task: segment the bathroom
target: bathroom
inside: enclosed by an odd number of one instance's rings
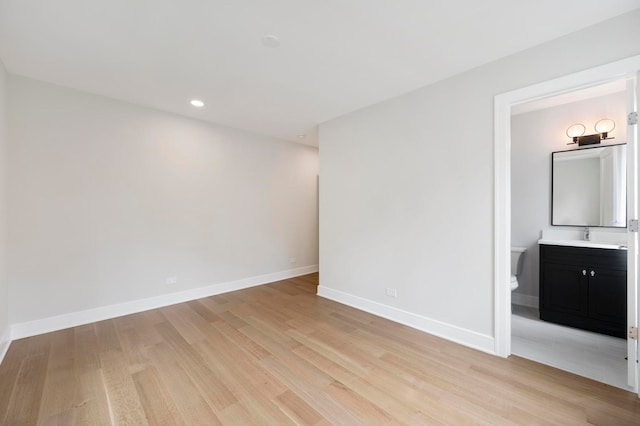
[[[608,220],[608,227],[566,226],[582,222],[576,211],[564,214],[570,218],[562,218],[557,209],[566,198],[559,190],[560,163],[556,162],[556,178],[555,195],[552,174],[552,153],[580,149],[580,154],[593,153],[600,147],[626,143],[627,88],[624,79],[611,83],[526,103],[512,107],[511,128],[511,242],[514,261],[511,273],[517,272],[517,278],[512,281],[512,354],[527,358],[628,390],[627,379],[627,344],[625,339],[608,330],[595,332],[567,325],[572,324],[540,319],[540,241],[575,240],[589,240],[611,245],[616,255],[625,257],[627,237],[625,206],[618,206],[624,216]],[[594,126],[603,119],[613,120],[614,126],[603,140],[593,145],[578,146],[567,133],[568,128],[577,123],[583,123],[585,136],[597,133]],[[586,187],[591,184],[577,175],[573,181]],[[582,199],[566,203],[576,208]],[[555,215],[552,220],[552,198],[555,203]],[[585,269],[584,274],[597,272]],[[556,154],[558,160],[565,154]]]

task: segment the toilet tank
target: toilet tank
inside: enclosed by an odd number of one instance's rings
[[[525,253],[527,249],[523,247],[511,247],[511,274],[516,276],[520,274],[522,269],[522,262],[524,257],[524,253]]]

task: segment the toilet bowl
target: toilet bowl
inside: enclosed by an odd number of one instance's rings
[[[524,256],[525,251],[526,253],[526,248],[522,247],[511,247],[511,281],[510,283],[511,287],[511,291],[515,290],[519,287],[518,279],[517,279],[521,272],[522,268],[522,263]]]
[[[517,277],[513,275],[511,275],[511,282],[510,280],[511,291],[513,291],[517,289],[519,285],[518,280],[517,282]]]

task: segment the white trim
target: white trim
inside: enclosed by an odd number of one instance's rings
[[[511,145],[510,140],[511,128],[510,105],[502,96],[495,97],[494,126],[495,139],[494,158],[495,169],[494,176],[495,193],[494,206],[495,215],[494,220],[494,239],[495,243],[494,264],[495,287],[494,292],[494,320],[495,354],[502,357],[507,357],[511,351],[510,343],[511,327],[510,317],[511,313],[510,262],[511,230],[511,169]]]
[[[485,335],[469,330],[396,308],[366,299],[324,286],[318,286],[317,295],[361,310],[411,327],[425,332],[487,353],[494,354],[494,340],[491,336]]]
[[[539,297],[536,296],[532,296],[524,294],[516,293],[512,293],[511,299],[513,304],[539,309]]]
[[[494,180],[495,189],[494,200],[495,213],[494,224],[494,316],[495,354],[505,357],[511,354],[511,317],[510,304],[511,300],[510,281],[510,214],[511,210],[510,189],[511,174],[510,169],[510,154],[511,144],[510,137],[511,107],[518,104],[609,82],[619,79],[632,77],[640,67],[640,55],[632,57],[512,91],[495,96],[494,105],[494,159],[495,163]]]
[[[0,364],[1,364],[9,348],[11,341],[10,328],[8,325],[0,337]]]
[[[627,219],[638,219],[638,160],[640,153],[638,145],[638,125],[627,124]],[[637,233],[628,231],[627,248],[627,327],[633,326],[637,328],[639,324],[638,299],[638,237]],[[640,396],[639,384],[640,380],[640,370],[638,366],[638,340],[627,339],[627,384]],[[627,113],[638,112],[638,98],[640,98],[640,69],[635,78],[627,81]]]
[[[162,307],[233,291],[239,290],[312,273],[318,272],[318,264],[309,266],[218,284],[127,302],[90,309],[11,325],[11,336],[13,340],[68,328]]]

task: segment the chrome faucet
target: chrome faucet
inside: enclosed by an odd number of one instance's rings
[[[590,241],[591,235],[590,237],[590,232],[589,227],[586,227],[584,231],[584,240],[586,241]]]

